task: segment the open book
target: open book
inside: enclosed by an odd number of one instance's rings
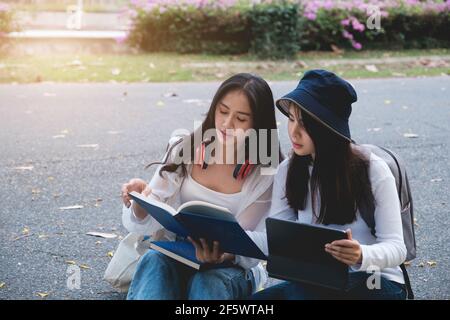
[[[199,201],[193,201],[187,202],[180,206],[177,210],[166,204],[145,196],[136,192],[132,192],[128,195],[143,208],[166,229],[178,235],[178,238],[186,238],[189,236],[194,239],[204,238],[209,242],[218,241],[220,245],[221,250],[228,253],[261,259],[268,259],[242,228],[228,209],[205,202]],[[174,242],[164,241],[158,241],[150,243],[152,248],[177,260],[197,269],[203,268],[202,264],[195,257],[195,248],[188,240]]]

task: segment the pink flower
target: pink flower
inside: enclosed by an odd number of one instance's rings
[[[361,32],[365,30],[365,26],[359,22],[355,17],[352,21],[352,26],[354,30]]]
[[[344,26],[348,26],[350,23],[350,19],[345,19],[341,21],[341,24]]]
[[[8,12],[10,9],[9,5],[5,3],[0,3],[0,12]]]
[[[316,18],[316,14],[312,12],[309,12],[305,14],[305,17],[309,20],[315,20]]]
[[[363,49],[362,48],[362,47],[361,43],[354,41],[352,41],[352,45],[354,49],[359,50]]]
[[[323,4],[323,8],[327,10],[328,10],[332,9],[334,5],[333,6],[333,1],[327,1]]]
[[[342,32],[344,38],[348,39],[353,40],[353,35],[346,30],[344,30],[343,33]]]

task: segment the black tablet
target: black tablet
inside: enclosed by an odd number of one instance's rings
[[[333,257],[325,251],[325,244],[330,243],[336,240],[347,239],[347,235],[345,231],[331,228],[321,225],[317,225],[307,224],[291,221],[268,218],[266,222],[269,255],[267,269],[270,275],[277,278],[315,284],[332,288],[341,289],[345,288],[348,278],[348,266]]]

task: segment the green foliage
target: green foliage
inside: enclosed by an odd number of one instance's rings
[[[447,7],[437,11],[420,8],[416,6],[399,5],[387,8],[381,19],[381,30],[371,30],[366,27],[367,13],[357,7],[345,11],[342,7],[319,8],[312,13],[298,1],[279,0],[264,2],[254,5],[244,1],[231,6],[225,7],[211,5],[202,7],[180,5],[156,6],[149,10],[134,8],[133,28],[128,37],[129,43],[148,52],[162,52],[232,54],[251,53],[260,58],[283,59],[292,57],[300,50],[330,50],[332,45],[359,50],[363,48],[375,49],[449,48],[450,12]]]
[[[130,35],[129,39],[131,43],[151,52],[158,51],[174,51],[182,53],[204,53],[233,54],[245,52],[249,50],[249,29],[246,17],[240,11],[238,7],[225,10],[214,8],[207,8],[202,10],[192,7],[170,7],[163,11],[158,8],[153,9],[150,13],[140,10],[135,20],[134,28]]]
[[[299,51],[298,32],[298,18],[299,14],[298,5],[289,3],[276,3],[272,4],[267,4],[257,5],[247,12],[248,20],[251,27],[251,52],[258,57],[279,59],[292,57]]]

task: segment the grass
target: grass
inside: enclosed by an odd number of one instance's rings
[[[244,55],[240,56],[188,55],[165,53],[114,55],[78,55],[28,56],[17,57],[11,56],[0,56],[0,83],[30,83],[46,81],[59,82],[170,82],[179,81],[202,81],[223,80],[232,74],[240,72],[249,72],[256,73],[268,80],[297,80],[306,70],[316,68],[325,68],[347,78],[405,77],[410,76],[432,76],[450,74],[450,60],[448,48],[439,50],[383,51],[351,52],[345,53],[339,55],[326,52],[314,52],[302,53],[295,60],[287,61],[261,61],[252,56]],[[409,60],[391,63],[382,62],[385,57],[405,58]],[[438,63],[428,61],[422,58],[431,55],[441,57]],[[367,64],[374,64],[378,71],[374,72],[367,69]],[[365,63],[364,59],[377,59],[377,61],[369,61]]]
[[[344,51],[341,53],[336,53],[329,51],[309,51],[301,53],[296,57],[298,58],[310,60],[319,59],[360,59],[383,58],[408,57],[414,57],[436,55],[450,55],[450,50],[444,48],[442,49],[431,49],[425,50],[421,49],[401,50],[394,51],[388,50],[381,50],[353,51],[355,50],[348,51]],[[253,57],[249,57],[249,60],[256,59]]]

